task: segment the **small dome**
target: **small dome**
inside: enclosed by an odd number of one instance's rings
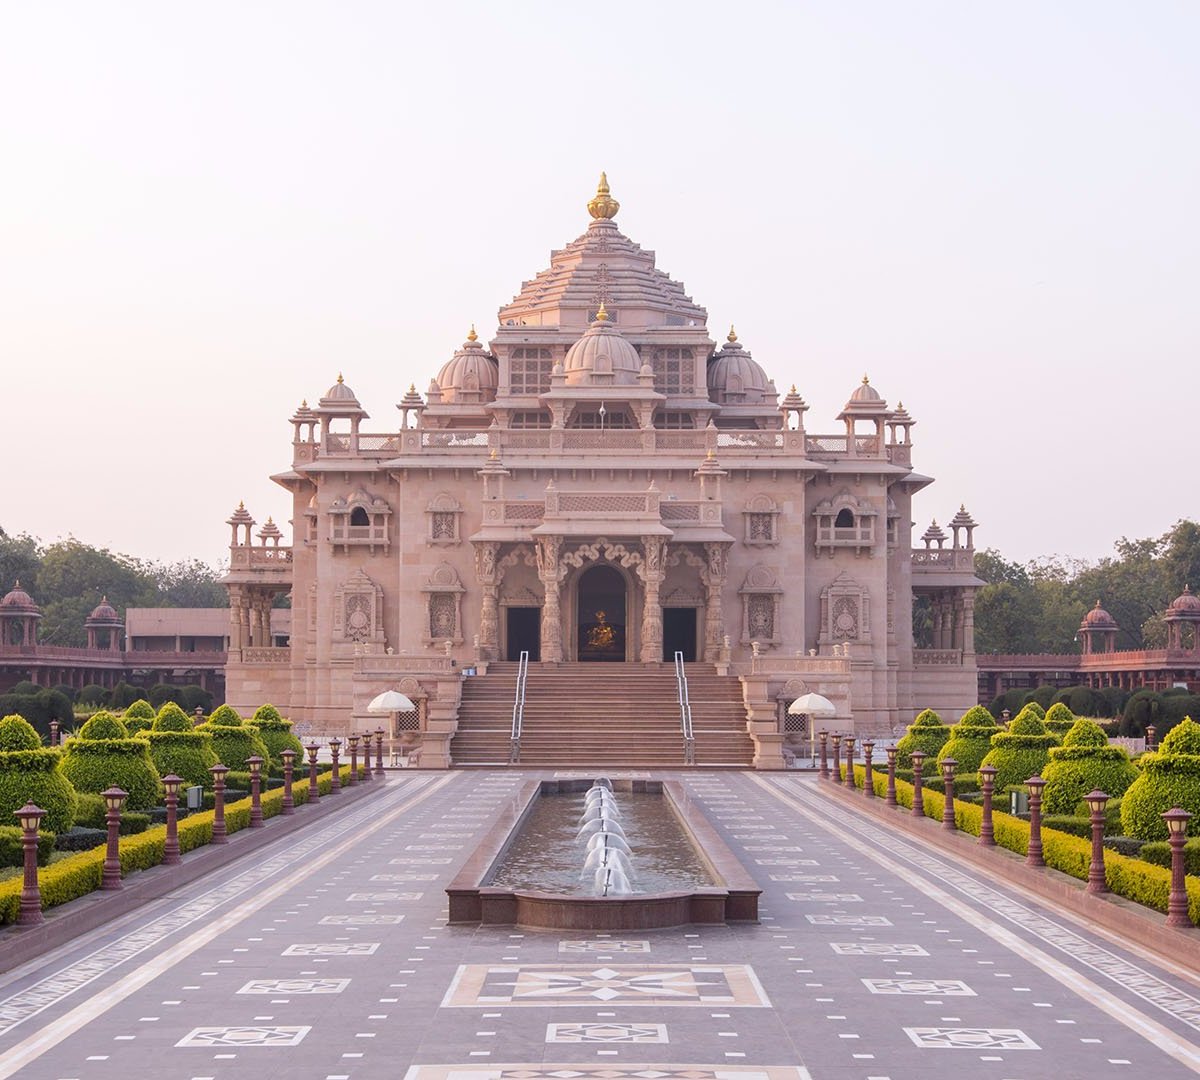
[[[30,596],[21,586],[18,579],[12,588],[0,601],[0,608],[12,611],[22,611],[35,612],[39,610]]]
[[[339,373],[336,383],[331,386],[322,399],[323,402],[351,402],[357,404],[357,398],[353,391],[344,381],[343,376]]]
[[[861,384],[851,394],[848,404],[853,405],[885,405],[884,400],[877,390],[870,385],[868,376],[864,374]]]
[[[1098,599],[1093,608],[1086,613],[1082,622],[1081,629],[1116,629],[1118,625],[1113,617],[1101,607]]]
[[[605,306],[601,304],[594,321],[581,338],[572,345],[566,355],[563,367],[568,383],[574,385],[591,381],[634,384],[642,365],[641,359],[636,350],[609,321]]]
[[[707,384],[710,398],[719,404],[759,404],[776,393],[774,387],[764,370],[738,341],[732,325],[726,343],[714,356],[707,369]]]
[[[1183,593],[1174,600],[1168,607],[1168,614],[1200,614],[1200,596],[1191,593],[1190,586],[1185,585]]]
[[[473,326],[467,340],[462,346],[441,369],[436,380],[444,402],[467,401],[491,401],[495,399],[498,383],[498,365],[478,341]]]
[[[107,623],[120,621],[117,611],[113,607],[107,600],[107,596],[103,596],[99,605],[96,606],[88,617],[88,622],[103,622]]]

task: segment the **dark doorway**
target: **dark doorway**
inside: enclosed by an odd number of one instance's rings
[[[697,608],[663,608],[663,659],[673,663],[676,652],[681,652],[684,662],[692,662],[696,661],[697,619]]]
[[[619,662],[626,660],[626,581],[619,572],[609,566],[596,566],[585,571],[580,577],[577,592],[578,627],[577,646],[579,660]]]
[[[528,651],[530,662],[540,659],[540,633],[541,611],[540,607],[506,607],[506,658],[510,661],[519,661],[521,651]]]

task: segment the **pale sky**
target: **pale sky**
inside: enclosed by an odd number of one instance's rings
[[[731,323],[783,392],[793,381],[809,404],[809,432],[839,431],[835,416],[862,376],[915,415],[914,464],[938,481],[918,497],[915,536],[965,503],[981,525],[976,541],[1019,560],[1053,552],[1095,559],[1118,537],[1158,534],[1198,506],[1200,298],[1200,4],[980,2],[602,3],[31,2],[2,0],[0,15],[0,393],[3,415],[0,526],[50,539],[68,535],[149,559],[227,559],[227,515],[241,498],[259,521],[290,518],[289,497],[267,477],[290,466],[290,413],[344,375],[372,416],[363,430],[396,431],[396,404],[411,381],[422,391],[474,322],[488,338],[499,307],[587,225],[586,203],[603,168],[622,207],[617,224],[706,306],[718,341]]]

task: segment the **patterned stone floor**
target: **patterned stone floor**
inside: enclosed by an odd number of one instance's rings
[[[499,810],[530,772],[494,771],[394,776],[358,807],[232,865],[210,878],[0,979],[0,1076],[41,1080],[261,1080],[267,1078],[454,1080],[908,1080],[938,1078],[1184,1077],[1200,1071],[1200,978],[1139,955],[910,839],[884,833],[877,822],[826,798],[813,777],[696,771],[676,775],[763,886],[762,923],[754,927],[685,928],[626,936],[447,927],[444,888]]]

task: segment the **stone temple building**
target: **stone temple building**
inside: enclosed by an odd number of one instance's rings
[[[241,505],[231,519],[229,702],[246,709],[270,699],[313,732],[338,733],[379,724],[365,705],[384,689],[400,689],[416,708],[389,719],[425,767],[509,759],[519,657],[528,653],[520,752],[522,763],[681,761],[681,733],[693,734],[696,761],[780,766],[789,752],[807,752],[813,726],[882,734],[897,731],[926,705],[955,715],[975,702],[973,522],[964,509],[950,522],[952,539],[934,525],[912,549],[911,499],[932,480],[912,469],[912,417],[863,378],[855,383],[831,433],[813,433],[795,386],[783,394],[733,330],[715,342],[704,309],[616,224],[618,206],[603,176],[585,229],[502,307],[490,342],[471,331],[421,395],[412,386],[399,402],[399,430],[366,431],[367,412],[341,374],[313,408],[304,402],[293,416],[292,463],[273,478],[293,494],[292,545],[269,520],[252,542],[253,518]],[[814,724],[786,714],[788,703],[809,690],[833,701],[838,716]],[[287,647],[271,643],[269,612],[280,593],[290,593],[294,619]],[[679,703],[676,657],[691,699],[691,731]],[[920,607],[923,649],[914,645],[914,603]]]

